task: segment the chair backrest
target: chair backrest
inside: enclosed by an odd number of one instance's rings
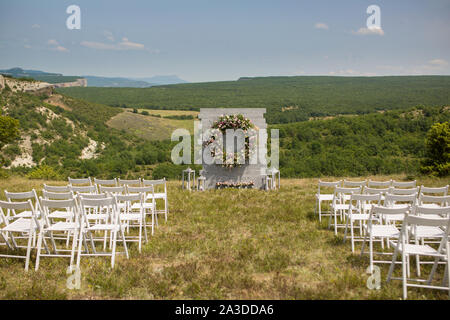
[[[443,248],[447,245],[450,226],[450,218],[431,218],[424,216],[410,215],[406,215],[404,219],[402,224],[401,235],[399,243],[405,245],[409,243],[409,233],[410,227],[413,231],[418,226],[436,227],[440,227],[444,229],[444,235],[442,238],[437,251],[441,253]]]
[[[82,197],[86,199],[103,199],[108,197],[109,196],[105,193],[95,194],[81,193],[77,193],[77,197]]]
[[[140,210],[143,210],[144,194],[142,193],[134,193],[136,194],[131,194],[121,195],[119,194],[114,196],[118,204],[121,203],[125,203],[126,205],[124,208],[123,212],[126,213],[130,212],[131,206],[134,203],[139,203],[140,205]]]
[[[392,180],[384,181],[373,181],[369,179],[367,185],[370,188],[380,188],[378,187],[389,188],[391,186],[392,182]]]
[[[78,222],[78,208],[77,203],[75,198],[62,200],[57,200],[43,199],[41,196],[40,200],[44,215],[44,219],[47,226],[48,226],[52,223],[48,217],[48,215],[51,213],[52,209],[64,209],[68,212],[72,214],[72,215],[75,219],[75,222]]]
[[[30,199],[26,200],[28,201],[15,202],[7,201],[1,201],[0,199],[0,209],[1,217],[4,223],[8,225],[8,221],[7,216],[9,216],[9,212],[13,212],[13,215],[17,214],[16,210],[17,211],[30,211],[32,217],[35,221],[36,225],[39,226],[39,223],[37,219],[37,213],[34,206]],[[4,209],[8,211],[5,215]]]
[[[398,208],[391,208],[383,206],[375,205],[373,205],[369,216],[369,225],[371,225],[373,220],[374,216],[395,215],[404,216],[408,215],[409,211],[411,207],[409,206],[402,207]]]
[[[408,181],[406,182],[393,180],[392,183],[392,187],[397,188],[415,188],[416,186],[416,180],[412,181]]]
[[[124,186],[114,187],[110,187],[100,186],[100,193],[108,193],[112,195],[124,193],[125,192],[125,188]]]
[[[68,177],[68,181],[70,185],[92,185],[92,181],[90,177],[86,178],[72,178]]]
[[[137,187],[127,186],[127,193],[129,194],[133,194],[144,193],[142,194],[154,193],[154,189],[153,185],[147,185],[149,186]]]
[[[404,188],[406,189],[391,187],[389,191],[390,194],[399,195],[407,195],[418,194],[419,192],[419,187],[411,188]]]
[[[42,198],[46,199],[63,200],[73,199],[74,197],[73,193],[69,191],[70,192],[51,192],[44,190],[41,192],[43,193]]]
[[[104,185],[109,186],[117,186],[117,180],[116,178],[112,179],[100,179],[94,178],[94,183],[98,186]]]
[[[417,206],[413,207],[413,214],[416,215],[424,215],[422,216],[431,215],[440,215],[444,217],[449,217],[450,213],[450,206],[443,207],[437,208],[433,208],[420,206]]]
[[[365,194],[379,194],[383,195],[389,193],[390,188],[376,188],[364,187],[363,192]]]
[[[362,181],[354,181],[344,180],[342,186],[345,187],[362,187],[366,186],[367,181],[366,180]]]
[[[427,194],[438,195],[447,196],[449,187],[448,185],[444,187],[426,187],[422,185],[420,188],[420,194]]]
[[[337,187],[341,187],[342,183],[342,180],[332,182],[328,182],[319,180],[318,185],[318,194],[321,194],[321,188],[333,188],[333,189]]]
[[[40,209],[40,204],[35,189],[30,190],[32,191],[22,192],[8,192],[6,189],[4,192],[7,200],[11,202],[15,202],[17,200],[31,200],[33,204],[34,202],[35,208],[35,209],[39,211]]]
[[[428,195],[420,194],[418,202],[419,205],[422,205],[427,203],[430,204],[437,204],[441,206],[446,206],[450,205],[450,196],[432,196]]]
[[[95,194],[97,193],[97,189],[95,185],[85,186],[74,186],[70,185],[70,190],[74,193],[78,193],[82,194],[84,193],[91,194]]]
[[[335,204],[339,201],[342,205],[348,201],[346,200],[350,200],[350,195],[355,194],[360,194],[362,188],[360,187],[348,188],[350,187],[335,187],[333,195],[333,201],[332,199],[333,204]]]
[[[135,186],[141,186],[141,179],[120,179],[119,177],[118,182],[118,184],[121,186],[130,186],[128,185]]]
[[[43,190],[50,192],[70,192],[70,187],[69,185],[63,186],[52,186],[44,184],[44,186]]]
[[[87,215],[93,210],[91,209],[96,208],[95,212],[102,212],[108,215],[109,219],[107,220],[100,219],[97,223],[105,224],[109,222],[115,225],[118,221],[118,212],[116,200],[114,197],[109,197],[98,199],[90,199],[86,198],[82,195],[79,196],[79,201],[81,208],[81,213],[84,220],[88,222]]]
[[[150,185],[154,187],[154,191],[155,191],[157,187],[155,186],[160,185],[164,185],[164,193],[168,194],[167,193],[167,183],[166,178],[162,178],[164,179],[154,180],[147,180],[143,179],[142,181],[142,185],[145,186],[150,186]]]
[[[361,213],[365,213],[369,211],[370,210],[372,205],[380,205],[381,198],[381,194],[351,194],[349,205],[349,213],[352,214],[353,212],[353,207],[356,207],[359,211]]]
[[[415,205],[417,200],[417,194],[407,195],[402,195],[386,194],[385,199],[385,206],[388,207],[394,205],[398,203],[405,203],[411,206]]]

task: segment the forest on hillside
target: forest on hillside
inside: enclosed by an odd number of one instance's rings
[[[266,120],[270,124],[304,121],[312,117],[332,116],[342,114],[365,114],[377,111],[410,108],[418,105],[433,106],[443,106],[450,105],[450,76],[401,76],[379,77],[339,77],[317,76],[297,76],[293,77],[277,77],[245,78],[235,81],[183,84],[159,86],[148,88],[117,88],[75,87],[58,89],[58,91],[72,97],[112,106],[123,107],[159,109],[197,110],[201,108],[228,107],[239,108],[267,108]]]

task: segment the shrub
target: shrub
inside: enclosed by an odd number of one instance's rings
[[[62,178],[61,174],[58,172],[53,168],[47,165],[41,165],[41,166],[34,168],[27,176],[28,178],[33,179],[37,179],[56,180],[61,180]]]

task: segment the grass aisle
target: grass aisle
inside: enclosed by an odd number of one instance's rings
[[[370,290],[366,288],[368,257],[360,258],[358,253],[351,255],[350,243],[342,244],[342,231],[338,237],[314,216],[314,194],[316,190],[317,179],[282,180],[282,191],[267,192],[252,190],[216,190],[204,192],[190,192],[180,190],[178,182],[170,182],[169,187],[170,212],[167,224],[160,215],[160,226],[144,247],[142,254],[138,253],[136,244],[131,244],[130,259],[119,258],[113,271],[107,258],[82,258],[82,275],[81,290],[66,289],[68,259],[42,259],[39,271],[23,272],[23,260],[0,258],[0,297],[8,299],[49,299],[60,298],[97,299],[101,298],[171,299],[401,299],[401,281],[395,281],[387,286],[384,282],[388,266],[382,266],[382,290]],[[1,198],[5,188],[9,191],[28,190],[32,187],[40,190],[43,182],[14,177],[0,182]],[[410,289],[408,298],[445,299],[449,296],[444,291]],[[428,185],[444,185],[449,181],[430,180],[422,181]],[[30,266],[34,268],[35,253]]]

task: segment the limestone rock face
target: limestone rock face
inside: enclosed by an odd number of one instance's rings
[[[2,90],[5,86],[5,81],[3,76],[1,74],[0,77],[0,90]]]

